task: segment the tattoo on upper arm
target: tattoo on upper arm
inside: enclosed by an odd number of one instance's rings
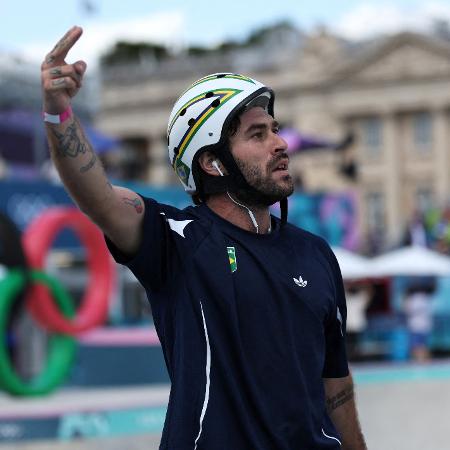
[[[97,160],[97,156],[88,143],[82,131],[79,127],[78,123],[75,121],[68,126],[66,130],[62,133],[53,128],[51,129],[58,142],[58,152],[61,156],[74,158],[87,153],[91,153],[91,157],[87,164],[86,164],[79,169],[81,173],[85,173],[94,166]]]
[[[133,206],[137,213],[140,214],[143,212],[143,208],[141,200],[137,197],[133,199],[128,198],[124,197],[123,199],[124,203],[129,205]]]
[[[326,402],[328,411],[330,412],[333,411],[344,404],[353,399],[354,393],[353,385],[349,385],[332,397],[327,397]]]

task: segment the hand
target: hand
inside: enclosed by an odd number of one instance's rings
[[[83,76],[86,70],[86,63],[83,61],[78,61],[72,64],[66,64],[65,58],[70,50],[80,37],[82,33],[82,28],[75,26],[66,33],[45,58],[41,66],[41,82],[43,93],[43,103],[44,111],[51,114],[60,114],[68,108],[71,102],[71,98],[75,96],[81,87]]]

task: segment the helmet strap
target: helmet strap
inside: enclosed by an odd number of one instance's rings
[[[240,190],[245,190],[260,195],[258,190],[249,184],[240,170],[229,149],[225,146],[221,146],[220,148],[213,150],[227,171],[227,175],[219,176],[210,175],[203,172],[201,177],[196,177],[197,183],[199,190],[204,196],[222,193],[232,194],[239,200],[240,200],[236,193]],[[283,225],[287,222],[288,206],[287,198],[280,199],[280,212],[281,224]],[[197,170],[201,170],[197,162],[194,166]],[[248,206],[240,205],[243,206],[248,210]]]
[[[282,226],[286,224],[287,223],[288,209],[288,201],[287,197],[284,197],[284,198],[280,200],[280,212],[281,224]]]

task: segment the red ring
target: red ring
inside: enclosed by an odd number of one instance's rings
[[[82,299],[81,304],[74,318],[70,321],[60,313],[49,292],[44,286],[33,286],[29,292],[27,305],[36,320],[49,331],[61,333],[76,334],[99,325],[105,321],[108,311],[108,303],[114,284],[115,274],[113,263],[108,251],[101,231],[79,210],[69,207],[55,207],[47,210],[31,223],[23,234],[23,244],[30,267],[39,270],[44,270],[46,256],[57,234],[64,228],[70,228],[76,233],[87,252],[87,263],[89,275],[88,285]]]

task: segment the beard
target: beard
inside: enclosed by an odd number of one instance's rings
[[[279,163],[282,159],[286,159],[285,154],[280,157],[274,157],[267,165],[265,173],[259,166],[241,160],[235,157],[236,164],[247,182],[252,189],[239,188],[233,192],[241,201],[249,207],[266,207],[270,206],[284,198],[290,196],[294,190],[294,185],[291,176],[287,175],[276,181],[272,178],[273,170]]]

